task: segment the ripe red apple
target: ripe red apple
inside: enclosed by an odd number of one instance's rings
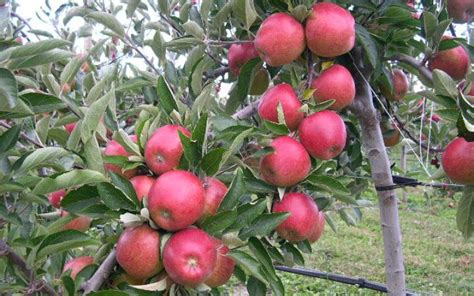
[[[130,181],[135,190],[138,200],[141,201],[145,198],[148,198],[149,192],[151,188],[155,181],[155,178],[149,176],[145,176],[141,175],[143,176],[136,176],[130,179]]]
[[[180,131],[189,138],[192,134],[184,127],[177,125],[165,125],[155,130],[153,134],[147,142],[145,146],[145,159],[148,166],[154,173],[161,174],[176,168],[179,164],[183,153],[183,148],[178,131]]]
[[[432,114],[431,119],[431,120],[435,122],[439,122],[441,119],[441,118],[438,114],[434,113],[436,114]]]
[[[189,227],[173,234],[164,246],[163,255],[163,261],[164,267],[170,278],[175,282],[184,286],[193,288],[206,281],[212,273],[216,264],[217,258],[217,251],[212,237],[202,230],[193,227]]]
[[[406,75],[402,70],[396,69],[392,71],[391,75],[391,79],[393,88],[391,91],[387,89],[383,88],[381,88],[381,90],[385,97],[390,100],[395,101],[400,101],[404,98],[408,91],[409,85],[408,79]]]
[[[309,242],[312,243],[316,242],[321,236],[324,231],[325,221],[325,217],[324,212],[320,211],[318,216],[317,223],[315,223],[312,231],[308,239]]]
[[[271,15],[263,21],[256,35],[255,42],[255,47],[261,58],[264,61],[269,65],[275,67],[284,65],[290,63],[295,60],[301,55],[305,48],[305,42],[304,29],[301,23],[291,16],[285,13],[280,12]]]
[[[472,20],[474,16],[474,0],[448,0],[447,5],[448,15],[452,18],[454,23],[470,23]]]
[[[250,43],[232,44],[228,51],[228,63],[230,70],[232,74],[237,76],[240,74],[240,70],[242,66],[252,59],[258,57],[258,53],[255,48],[254,42],[248,42]]]
[[[53,192],[48,195],[48,199],[51,205],[55,208],[60,208],[60,203],[66,194],[66,191],[64,190],[59,190],[54,192]]]
[[[383,132],[383,137],[384,143],[386,147],[392,147],[396,145],[400,142],[401,135],[399,131],[395,129],[391,129]]]
[[[463,137],[458,137],[453,140],[446,146],[445,150],[442,155],[442,165],[445,172],[448,177],[453,181],[460,184],[470,185],[474,185],[474,142],[467,142]]]
[[[63,226],[63,230],[77,230],[83,232],[87,231],[90,227],[92,220],[90,217],[80,215],[69,222]],[[70,214],[66,211],[62,210],[60,216],[63,217],[68,215]]]
[[[292,87],[286,83],[281,83],[267,90],[262,97],[258,109],[259,115],[262,119],[278,123],[278,112],[277,108],[279,103],[281,104],[286,124],[290,130],[295,130],[304,117],[304,113],[299,110],[302,105]]]
[[[230,250],[221,240],[213,238],[214,243],[217,250],[217,258],[215,266],[212,273],[205,282],[206,285],[212,288],[217,287],[223,285],[228,282],[232,275],[234,270],[235,264],[234,260],[227,256]]]
[[[310,171],[311,167],[311,160],[303,145],[296,140],[288,136],[280,136],[272,141],[271,145],[274,150],[271,154],[265,155],[260,162],[260,172],[263,179],[269,184],[282,187],[291,186],[296,184],[306,178]]]
[[[347,53],[354,47],[355,41],[355,20],[349,11],[333,3],[327,2],[321,2],[313,5],[312,12],[310,16],[306,19],[305,33],[307,45],[314,54],[323,57],[335,57]]]
[[[107,156],[123,156],[127,157],[130,156],[130,153],[126,151],[124,147],[114,140],[112,140],[107,143],[104,153]],[[106,170],[117,173],[123,176],[128,179],[129,179],[136,175],[137,173],[137,168],[124,171],[121,170],[123,169],[119,166],[114,164],[106,163],[105,166]],[[133,142],[137,142],[137,136],[135,135],[131,135],[130,138]]]
[[[355,83],[351,74],[344,66],[338,65],[336,64],[323,71],[320,76],[313,80],[311,87],[316,90],[313,95],[316,102],[323,102],[329,100],[335,100],[334,104],[330,106],[330,109],[336,110],[340,110],[352,104],[355,96]]]
[[[69,261],[64,265],[63,272],[64,273],[69,270],[71,270],[70,277],[73,279],[75,279],[78,273],[82,270],[88,265],[92,265],[94,260],[92,256],[81,256],[83,257],[78,257]]]
[[[203,184],[205,190],[205,194],[204,209],[202,215],[200,219],[201,221],[210,216],[215,215],[228,189],[226,185],[221,181],[215,178],[211,177],[205,177]]]
[[[438,69],[444,71],[454,79],[457,80],[464,78],[470,66],[470,59],[468,54],[464,48],[460,46],[440,51],[434,54],[430,60],[428,65],[430,70]],[[452,38],[452,37],[444,36],[443,40]]]
[[[160,233],[147,225],[141,225],[134,227],[128,228],[123,231],[117,243],[116,250],[116,260],[129,276],[135,279],[146,279],[155,275],[163,268],[160,257]]]
[[[203,184],[195,175],[190,172],[181,170],[173,170],[165,173],[158,178],[153,185],[149,193],[148,200],[148,208],[152,219],[159,227],[169,231],[176,231],[188,227],[197,221],[203,213],[205,201],[205,192]]]
[[[319,210],[313,199],[309,196],[303,193],[286,193],[283,197],[281,201],[275,201],[272,208],[272,213],[279,213],[286,212],[290,213],[289,217],[277,226],[276,230],[279,236],[291,242],[296,242],[308,239],[313,232],[316,224],[317,224],[319,216]]]
[[[341,153],[345,146],[347,135],[346,128],[343,120],[336,112],[329,110],[325,110],[320,112],[314,113],[303,120],[299,127],[300,140],[310,155],[318,159],[326,160],[334,158]]]
[[[76,126],[76,125],[75,121],[74,123],[71,123],[67,124],[64,126],[66,130],[69,134],[71,134]]]

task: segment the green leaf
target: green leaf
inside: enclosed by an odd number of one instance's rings
[[[256,20],[258,15],[255,9],[254,2],[253,0],[232,0],[232,10],[234,14],[244,25],[248,30]]]
[[[237,265],[238,265],[248,273],[256,278],[266,285],[268,284],[268,282],[261,268],[261,267],[260,263],[253,258],[251,256],[244,252],[239,250],[231,250],[231,252],[227,255],[230,257],[234,259]]]
[[[376,69],[379,62],[378,52],[376,44],[373,38],[368,30],[364,27],[358,24],[356,24],[356,34],[358,42],[362,45],[366,54],[368,60],[371,66],[375,69]]]
[[[346,186],[336,179],[332,177],[314,174],[313,174],[309,176],[308,176],[305,182],[309,183],[314,186],[320,189],[330,193],[334,195],[341,196],[345,196],[350,195],[350,190],[347,189]]]
[[[227,151],[224,154],[221,161],[220,166],[219,168],[227,162],[229,158],[237,152],[241,147],[245,139],[253,132],[253,128],[249,128],[238,135],[231,144]]]
[[[95,102],[98,98],[100,98],[103,93],[104,90],[108,88],[108,86],[114,78],[115,71],[111,71],[108,73],[97,82],[90,90],[85,99],[86,105],[90,105]]]
[[[64,83],[69,83],[74,80],[77,73],[82,65],[86,60],[88,55],[84,56],[78,55],[69,61],[66,65],[62,71],[60,75],[60,79],[61,85],[66,84]]]
[[[201,228],[211,235],[215,235],[230,226],[236,221],[237,217],[237,210],[226,210],[220,212],[215,215],[207,217],[200,225]]]
[[[84,153],[83,155],[87,163],[89,169],[97,171],[103,174],[105,173],[104,168],[104,166],[102,158],[102,152],[100,148],[96,137],[91,137],[88,141],[84,143]]]
[[[33,43],[29,43],[22,46],[12,47],[0,53],[0,60],[20,58],[36,55],[58,48],[71,45],[71,42],[61,39],[49,39]]]
[[[276,135],[287,135],[289,134],[289,130],[287,126],[284,124],[275,123],[270,121],[264,120],[263,123],[266,128],[271,132]]]
[[[203,148],[202,151],[204,151],[207,137],[208,127],[208,114],[206,113],[201,116],[196,124],[195,128],[193,130],[192,135],[192,139],[197,142],[197,144]]]
[[[129,198],[120,189],[116,187],[112,184],[106,182],[97,184],[97,189],[100,197],[103,202],[107,206],[111,209],[116,210],[123,209],[131,211],[135,211],[137,208],[135,203]]]
[[[98,172],[90,170],[85,169],[81,170],[75,170],[71,171],[52,177],[42,179],[35,187],[33,190],[33,193],[38,195],[50,193],[58,190],[86,184],[102,182],[106,182],[107,181],[104,175]]]
[[[129,199],[133,201],[136,206],[139,206],[139,202],[137,197],[136,192],[133,186],[129,180],[123,177],[119,174],[111,172],[109,172],[109,175],[113,184],[128,196]]]
[[[219,211],[232,209],[239,204],[240,198],[246,193],[246,189],[242,170],[240,168],[236,170],[235,175],[226,194],[223,199],[219,207]]]
[[[257,69],[257,67],[261,62],[259,58],[255,58],[246,63],[242,68],[237,81],[230,93],[230,95],[225,108],[226,113],[231,114],[235,113],[240,104],[242,104],[247,97],[252,83],[251,83]]]
[[[251,204],[245,204],[237,208],[238,213],[236,222],[229,227],[228,231],[235,230],[239,230],[250,225],[257,217],[261,215],[266,208],[266,199],[261,199],[256,202]]]
[[[149,44],[155,54],[158,58],[161,64],[162,63],[163,64],[166,60],[166,50],[165,46],[164,41],[159,30],[157,30],[154,35],[153,38],[152,42]]]
[[[125,34],[124,28],[123,28],[122,24],[118,21],[114,15],[108,13],[102,12],[96,11],[98,12],[93,12],[86,15],[87,18],[90,18],[101,24],[112,31],[119,36],[123,38]]]
[[[202,40],[206,37],[205,36],[204,30],[195,22],[190,20],[188,21],[182,25],[187,34],[191,35],[197,38]]]
[[[302,265],[303,266],[305,262],[303,256],[299,250],[291,244],[289,243],[285,243],[282,247],[286,252],[287,254],[291,256],[292,261],[298,265]]]
[[[255,237],[250,237],[248,241],[249,248],[250,250],[254,255],[257,260],[261,263],[263,268],[269,275],[275,279],[277,278],[277,276],[270,256],[262,242]]]
[[[28,68],[66,60],[75,54],[71,52],[66,50],[56,49],[48,51],[24,58],[20,58],[10,59],[8,65],[8,69],[14,70]]]
[[[28,93],[21,95],[21,99],[35,114],[47,112],[50,112],[61,109],[66,108],[66,104],[58,98],[54,96],[48,94],[38,93]]]
[[[192,140],[181,131],[178,131],[181,143],[183,147],[183,153],[186,159],[190,165],[194,165],[198,162],[200,158],[201,153],[200,155],[199,149],[196,142]]]
[[[13,108],[17,105],[18,95],[18,87],[16,79],[12,72],[4,68],[0,68],[0,110],[10,110],[8,109]]]
[[[83,213],[87,212],[87,209],[93,206],[101,204],[96,186],[86,185],[79,188],[69,191],[61,201],[61,207],[67,211],[76,214]]]
[[[93,136],[101,119],[104,115],[107,107],[115,98],[115,90],[112,88],[109,92],[100,99],[93,103],[89,108],[85,114],[81,127],[81,140],[85,143]]]
[[[14,147],[17,142],[20,135],[21,130],[21,126],[20,125],[16,125],[14,126],[13,126],[2,134],[1,136],[0,134],[0,154],[2,154]]]
[[[65,26],[73,17],[78,16],[83,17],[90,13],[92,10],[88,8],[84,7],[72,7],[72,8],[68,10],[67,14],[64,16],[63,23]]]
[[[217,148],[208,152],[202,159],[200,164],[200,168],[209,176],[214,176],[219,170],[221,161],[223,156],[226,151],[226,149],[222,148]]]
[[[99,242],[90,238],[90,237],[82,232],[75,230],[67,230],[55,233],[48,236],[43,240],[38,249],[37,254],[37,259],[40,259],[50,254],[63,252],[70,249],[92,245],[99,244]]]
[[[164,76],[160,76],[158,79],[157,86],[157,92],[159,97],[160,103],[162,107],[167,114],[171,114],[172,111],[175,110],[179,111],[178,108],[176,100],[170,89],[168,84]]]
[[[248,227],[244,228],[239,232],[239,237],[244,240],[252,236],[263,236],[267,235],[272,231],[291,214],[287,213],[266,213],[261,215],[251,223],[253,224]]]
[[[424,33],[426,39],[430,40],[433,34],[435,33],[437,25],[438,25],[438,21],[435,15],[430,12],[426,10],[427,11],[424,11],[422,15],[423,19]]]
[[[456,82],[446,73],[440,70],[436,69],[433,72],[433,84],[435,89],[435,93],[438,95],[450,97],[454,98],[457,97],[458,91],[458,90],[456,86]]]
[[[56,159],[60,158],[69,154],[68,150],[58,147],[47,147],[45,148],[40,148],[36,150],[27,156],[19,168],[16,172],[16,175],[20,175],[26,173],[31,170],[35,168],[39,167]]]
[[[126,10],[126,14],[128,18],[131,18],[133,15],[135,11],[138,7],[141,1],[139,0],[128,0],[128,2]]]
[[[113,137],[113,139],[123,146],[126,151],[134,155],[141,156],[140,148],[139,148],[138,144],[136,144],[124,130],[120,129],[118,131],[114,132]]]
[[[256,296],[263,296],[267,295],[267,292],[266,285],[262,282],[256,278],[252,276],[250,276],[247,282],[247,290],[249,294],[249,295]]]
[[[465,238],[470,238],[474,233],[474,186],[466,186],[463,192],[462,198],[459,202],[458,207],[456,218],[457,226],[462,233]]]

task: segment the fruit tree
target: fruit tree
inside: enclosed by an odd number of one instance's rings
[[[363,197],[366,190],[377,190],[385,258],[386,284],[390,295],[405,295],[406,289],[401,234],[393,173],[399,171],[397,164],[392,168],[390,154],[401,140],[419,160],[420,179],[428,183],[434,180],[465,185],[456,220],[462,235],[469,238],[474,231],[474,76],[471,71],[474,49],[469,37],[474,10],[474,0],[418,1],[390,0],[329,1],[299,0],[196,0],[61,1],[57,6],[46,0],[33,18],[24,18],[19,9],[30,1],[0,0],[0,189],[3,198],[0,207],[0,265],[4,281],[0,287],[0,293],[35,295],[74,295],[78,293],[104,295],[186,295],[196,293],[220,294],[232,276],[246,285],[251,296],[271,293],[284,296],[285,289],[273,266],[278,265],[304,265],[303,252],[311,252],[311,248],[339,218],[352,225],[362,218],[361,208],[371,203]]]

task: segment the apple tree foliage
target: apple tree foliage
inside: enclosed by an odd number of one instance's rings
[[[255,293],[269,287],[277,296],[285,293],[272,264],[304,265],[303,253],[312,251],[308,241],[292,244],[276,236],[274,229],[287,216],[270,212],[273,199],[281,197],[286,190],[266,184],[259,176],[258,160],[273,151],[268,146],[272,138],[290,133],[284,123],[263,122],[254,113],[242,120],[233,115],[260,99],[249,94],[254,77],[262,65],[268,71],[273,84],[284,82],[291,84],[305,104],[304,111],[313,112],[328,108],[328,104],[314,104],[306,82],[308,74],[308,51],[292,63],[276,68],[265,65],[258,58],[245,63],[238,77],[228,73],[226,55],[230,45],[241,40],[253,39],[263,19],[275,12],[287,12],[303,23],[314,1],[242,0],[225,1],[131,0],[127,1],[68,1],[53,11],[46,0],[38,17],[51,24],[51,31],[39,31],[13,13],[0,33],[0,191],[3,197],[0,206],[0,220],[2,237],[14,251],[22,257],[33,275],[27,275],[5,260],[0,261],[0,267],[5,280],[0,287],[1,292],[41,291],[37,281],[46,282],[57,291],[72,295],[81,290],[81,285],[91,277],[113,248],[124,226],[120,216],[146,221],[146,217],[129,181],[104,169],[105,162],[144,171],[144,144],[157,127],[170,123],[182,124],[192,132],[192,138],[181,137],[184,153],[180,166],[200,176],[215,176],[230,186],[218,214],[204,221],[200,226],[213,236],[227,238],[237,265],[233,275]],[[458,133],[472,139],[474,130],[473,105],[458,83],[438,69],[427,78],[421,69],[432,54],[439,50],[462,45],[474,59],[474,47],[464,38],[441,40],[452,24],[444,6],[429,0],[417,2],[414,9],[400,0],[333,1],[350,10],[356,20],[357,46],[361,47],[364,61],[373,70],[368,80],[378,99],[374,101],[383,118],[394,113],[415,136],[421,127],[430,137],[431,145],[442,148]],[[342,113],[348,130],[348,141],[343,153],[333,160],[321,161],[312,159],[312,173],[295,188],[309,193],[325,213],[328,225],[336,231],[335,218],[354,226],[361,217],[361,208],[372,205],[363,195],[370,186],[370,168],[362,148],[357,118],[347,109]],[[391,103],[381,95],[380,87],[391,88],[390,70],[396,67],[412,74],[417,86],[402,102]],[[464,236],[469,237],[474,232],[474,193],[467,186],[459,204],[458,225]],[[61,274],[65,260],[82,255],[93,255],[96,263],[82,270],[75,280]],[[96,295],[153,295],[157,293],[121,285],[113,289],[108,279],[102,286],[102,290],[117,289],[124,291],[100,292]],[[110,137],[122,144],[131,157],[103,157],[102,148]],[[60,206],[71,215],[61,217],[48,203],[47,194],[62,189],[69,190]],[[84,215],[94,219],[88,232],[62,229],[77,215]],[[439,123],[424,119],[430,106],[443,118]],[[317,73],[335,60],[315,58],[314,62]],[[352,64],[353,55],[349,54],[337,59],[339,64]],[[161,282],[147,288],[162,292],[167,287]],[[63,127],[74,122],[77,127],[69,134]],[[69,24],[77,19],[85,20],[79,28]],[[139,136],[136,144],[128,139],[129,133]],[[465,78],[468,86],[473,77],[470,72]],[[223,95],[221,90],[230,86],[230,91]],[[418,64],[404,58],[417,58]],[[173,287],[175,293],[183,291]]]

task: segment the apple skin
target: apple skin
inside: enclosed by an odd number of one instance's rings
[[[305,33],[307,45],[312,52],[317,55],[323,57],[335,57],[347,53],[354,47],[355,41],[355,20],[349,11],[333,3],[327,2],[321,2],[313,5],[311,15],[307,18],[305,28]]]
[[[392,70],[391,77],[393,89],[391,91],[384,88],[380,88],[384,96],[388,99],[394,101],[402,101],[405,96],[408,92],[409,84],[408,79],[406,75],[403,71],[399,69]]]
[[[335,112],[331,110],[325,110],[313,114],[305,118],[301,123],[299,127],[300,141],[312,157],[323,160],[328,160],[333,158],[340,154],[346,145],[347,131],[343,119]]]
[[[437,122],[441,121],[442,118],[437,114],[435,113],[436,114],[432,114],[431,119],[433,122]]]
[[[110,140],[106,145],[104,152],[104,155],[109,156],[124,156],[129,157],[131,154],[126,151],[124,147],[114,140]],[[137,168],[129,170],[122,172],[122,168],[120,166],[108,163],[105,164],[105,169],[112,172],[117,173],[128,179],[131,178],[137,174]],[[137,142],[137,135],[131,135],[130,138],[133,142]]]
[[[91,265],[94,263],[94,258],[91,256],[81,256],[83,257],[78,257],[73,259],[69,261],[64,265],[63,272],[64,273],[69,270],[71,270],[71,272],[70,277],[74,280],[79,272],[85,268],[86,266]]]
[[[301,23],[291,16],[285,13],[280,12],[273,14],[264,20],[257,32],[254,43],[257,51],[264,62],[271,66],[276,67],[288,64],[297,59],[303,52],[305,48],[305,42],[304,29]]]
[[[307,238],[310,243],[313,243],[319,240],[322,235],[324,231],[325,223],[325,217],[324,212],[320,211],[319,210],[318,220],[317,218],[317,223],[314,224],[313,229],[311,233],[308,238]]]
[[[211,177],[205,177],[203,184],[205,191],[205,196],[204,207],[202,215],[199,221],[203,221],[207,217],[215,215],[220,205],[226,194],[228,189],[226,185],[221,181],[215,178]]]
[[[460,184],[469,185],[474,185],[474,142],[469,142],[461,137],[457,137],[450,142],[446,147],[442,155],[442,165],[445,172],[448,177],[453,181]]]
[[[279,236],[291,242],[298,242],[309,238],[313,232],[314,226],[318,221],[319,215],[319,210],[313,199],[309,196],[303,193],[286,193],[283,197],[281,201],[278,200],[274,202],[272,209],[272,213],[279,213],[286,212],[290,213],[289,217],[277,226],[276,230]]]
[[[212,237],[202,230],[192,227],[190,227],[179,231],[172,235],[165,245],[163,252],[163,265],[171,280],[186,287],[195,288],[200,284],[205,282],[207,278],[211,275],[215,267],[217,259],[217,250]]]
[[[273,152],[263,157],[260,162],[260,173],[263,180],[269,184],[281,187],[285,187],[294,185],[305,179],[309,173],[311,168],[311,161],[307,152],[301,143],[294,139],[288,136],[280,136],[272,141],[271,145],[274,150]]]
[[[130,182],[134,188],[138,199],[139,201],[143,201],[144,198],[148,198],[149,192],[151,188],[155,181],[155,178],[149,176],[145,176],[141,175],[142,176],[136,176],[130,179]]]
[[[189,138],[192,134],[184,127],[177,125],[165,125],[155,130],[153,134],[147,142],[145,146],[145,159],[148,166],[155,174],[161,174],[176,168],[179,164],[183,153],[183,148],[178,131],[180,131]]]
[[[175,231],[186,228],[196,222],[202,215],[204,209],[205,199],[205,192],[204,187],[200,179],[190,172],[181,170],[173,170],[165,173],[159,177],[157,179],[150,190],[148,198],[148,207],[152,220],[161,228],[170,231]]]
[[[455,80],[461,80],[467,73],[470,66],[470,59],[468,54],[465,49],[461,46],[457,46],[446,50],[442,50],[434,54],[430,60],[428,65],[430,70],[438,69],[444,71],[449,75]],[[451,39],[451,37],[445,36],[441,39]]]
[[[231,73],[236,76],[240,74],[241,67],[246,64],[249,60],[259,57],[258,53],[253,42],[247,42],[249,43],[233,44],[231,45],[228,51],[228,63]]]
[[[448,15],[452,18],[454,23],[470,23],[472,20],[474,16],[474,0],[448,0],[447,5]]]
[[[334,99],[335,103],[328,108],[335,110],[340,110],[352,104],[355,96],[355,82],[350,72],[343,66],[336,64],[323,71],[320,76],[313,80],[311,87],[316,90],[313,94],[315,101],[320,103],[325,101]]]
[[[116,258],[118,263],[131,278],[138,280],[143,280],[153,276],[162,270],[163,267],[160,256],[160,235],[158,231],[153,229],[147,225],[142,225],[134,227],[128,228],[123,231],[117,243],[116,250]]]
[[[286,83],[281,83],[269,89],[263,94],[258,107],[258,115],[264,120],[278,123],[278,113],[277,108],[279,103],[281,104],[286,124],[290,130],[295,130],[304,117],[304,112],[299,110],[302,105],[292,87]]]
[[[395,129],[393,129],[390,134],[385,134],[385,131],[383,134],[384,145],[387,147],[392,147],[398,144],[400,141],[401,136],[399,131]]]
[[[205,282],[206,285],[212,288],[217,287],[223,285],[228,282],[232,275],[235,267],[235,261],[231,258],[227,256],[230,250],[221,240],[213,238],[214,243],[217,250],[217,258],[215,266],[212,273]]]
[[[59,209],[61,200],[63,199],[66,194],[66,191],[64,190],[60,190],[53,192],[48,195],[48,199],[51,205],[55,208]]]
[[[68,133],[71,134],[76,126],[76,125],[75,121],[74,123],[71,123],[64,125],[65,128]]]
[[[63,230],[75,230],[83,232],[86,232],[90,227],[92,220],[90,217],[80,215],[72,220],[68,223],[63,226]],[[63,217],[68,215],[70,214],[66,211],[62,210],[60,216]]]

